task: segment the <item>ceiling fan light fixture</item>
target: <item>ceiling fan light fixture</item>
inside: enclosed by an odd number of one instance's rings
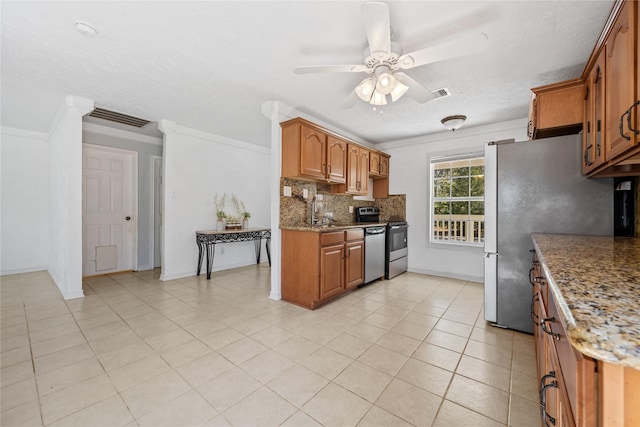
[[[376,82],[374,78],[370,77],[365,79],[356,87],[355,91],[359,98],[368,103],[371,99],[376,87]]]
[[[464,115],[452,115],[454,116],[449,116],[442,119],[441,122],[445,128],[449,130],[454,131],[462,126],[462,125],[465,121],[467,117]]]
[[[386,95],[376,90],[375,89],[369,103],[375,106],[377,106],[386,105],[387,103],[386,99]]]
[[[75,23],[75,27],[77,31],[78,31],[82,34],[88,37],[93,37],[97,35],[97,31],[94,27],[87,23],[85,22],[79,21]]]
[[[390,73],[386,72],[381,74],[377,77],[376,90],[385,95],[390,94],[397,84],[397,79]]]
[[[390,94],[392,99],[392,103],[398,100],[406,93],[409,88],[409,87],[403,84],[396,80],[396,84]]]

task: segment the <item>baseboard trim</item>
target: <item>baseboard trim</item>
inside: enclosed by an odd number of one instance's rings
[[[0,270],[0,276],[11,275],[17,274],[28,273],[44,271],[48,271],[48,266],[34,266],[36,267],[31,267],[18,269]]]
[[[479,277],[468,275],[439,271],[421,269],[417,269],[409,267],[408,270],[410,272],[429,275],[454,279],[461,280],[470,281],[480,283],[484,283],[484,277]]]

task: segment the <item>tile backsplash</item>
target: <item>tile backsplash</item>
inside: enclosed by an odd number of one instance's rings
[[[386,199],[378,199],[374,201],[356,200],[351,195],[331,193],[331,185],[322,183],[303,181],[286,178],[280,178],[280,226],[298,226],[311,225],[311,208],[313,198],[318,195],[322,195],[322,201],[317,201],[317,218],[322,218],[323,215],[332,215],[335,223],[346,224],[355,222],[355,213],[349,213],[349,206],[357,207],[366,206],[375,206],[380,208],[380,219],[382,223],[391,220],[406,220],[406,195],[391,195]],[[284,197],[283,186],[289,186],[292,190],[292,197]],[[303,195],[305,188],[308,192],[308,197],[303,199]]]

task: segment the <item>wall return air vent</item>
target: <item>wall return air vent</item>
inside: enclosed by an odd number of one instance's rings
[[[98,107],[89,114],[89,116],[118,123],[135,127],[141,128],[152,122],[147,120],[117,112],[112,111]]]

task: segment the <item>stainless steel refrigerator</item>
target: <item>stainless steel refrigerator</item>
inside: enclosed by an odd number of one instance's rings
[[[484,271],[485,319],[499,326],[526,332],[533,332],[530,314],[531,286],[528,275],[531,264],[532,233],[547,233],[613,235],[613,179],[586,179],[581,172],[581,135],[565,136],[524,142],[504,141],[489,143],[485,146],[485,267]]]

